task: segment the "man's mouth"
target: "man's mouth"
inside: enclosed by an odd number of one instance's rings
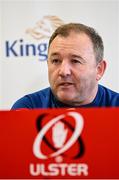
[[[70,82],[63,82],[58,84],[60,85],[58,86],[67,87],[72,86],[74,84]]]

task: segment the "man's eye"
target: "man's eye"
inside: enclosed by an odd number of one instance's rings
[[[76,63],[74,64],[79,63],[80,65],[81,62],[80,61],[76,59],[72,59],[72,63]]]
[[[51,61],[53,64],[57,64],[60,63],[60,60],[58,59],[54,59]]]

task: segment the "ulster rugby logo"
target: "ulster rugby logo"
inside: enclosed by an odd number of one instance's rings
[[[72,153],[76,155],[72,158],[77,158],[81,156],[83,154],[84,150],[84,146],[80,136],[81,136],[82,130],[83,130],[84,122],[83,117],[78,112],[72,111],[71,112],[67,112],[65,113],[54,117],[50,114],[44,114],[39,116],[37,120],[37,125],[39,132],[35,139],[33,146],[33,152],[36,158],[44,160],[46,159],[55,157],[60,155],[69,156],[71,149],[75,146],[77,150],[78,151],[74,153]],[[44,122],[45,120],[45,124]]]

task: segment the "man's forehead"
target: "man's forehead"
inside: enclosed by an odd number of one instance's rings
[[[91,42],[92,44],[92,42],[89,36],[85,33],[81,32],[82,33],[75,32],[71,31],[73,32],[69,32],[71,33],[67,36],[60,35],[60,34],[55,37],[51,43],[50,46],[55,43],[60,43],[58,44],[65,42],[66,44],[70,43],[68,44],[73,44],[73,42],[76,43],[77,41],[77,44],[80,40],[80,42],[85,41]]]
[[[66,37],[60,35],[56,36],[52,42],[49,47],[49,53],[50,51],[54,52],[54,50],[56,51],[60,50],[64,51],[65,50],[76,51],[83,48],[84,49],[88,48],[89,49],[91,48],[92,50],[93,45],[92,47],[92,42],[88,36],[86,34],[82,33],[81,34],[75,33],[75,34],[73,33],[68,36]]]

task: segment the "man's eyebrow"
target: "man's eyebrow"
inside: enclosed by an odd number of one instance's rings
[[[79,55],[72,54],[71,57],[83,58]]]
[[[83,59],[80,55],[70,54],[71,57],[75,57]],[[50,56],[61,55],[57,52],[53,52],[55,53],[51,53]]]
[[[55,56],[59,56],[59,53],[55,52],[53,53],[52,54],[51,52],[50,57]]]

